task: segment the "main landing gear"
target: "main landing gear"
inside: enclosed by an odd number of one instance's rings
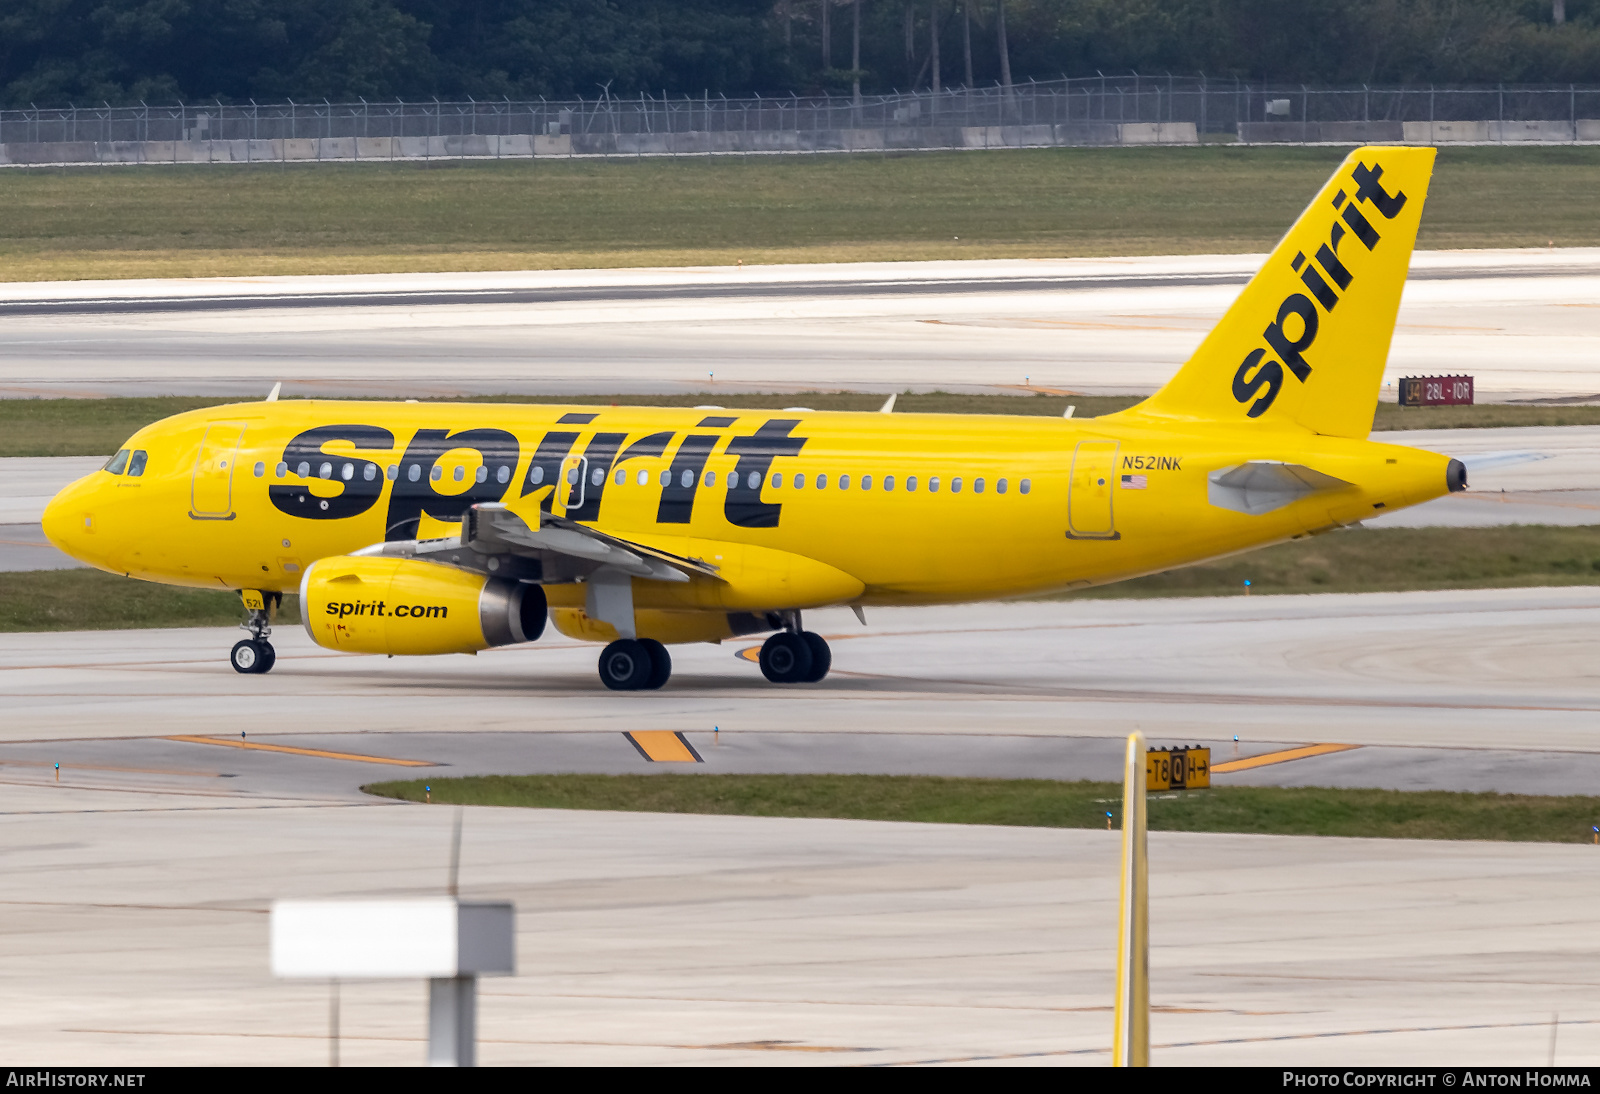
[[[240,626],[249,632],[252,637],[236,642],[230,654],[230,662],[235,671],[244,674],[262,674],[272,671],[276,658],[275,650],[269,641],[272,617],[281,601],[281,593],[255,594],[254,604],[248,590],[244,595],[249,619]]]
[[[621,639],[611,643],[602,651],[599,661],[599,675],[605,686],[612,690],[655,690],[661,688],[670,678],[672,668],[670,655],[664,645],[654,639]]]
[[[826,641],[814,632],[800,630],[797,615],[792,630],[781,631],[768,638],[761,648],[759,662],[763,675],[772,683],[815,683],[821,681],[828,673],[831,666],[831,651]]]

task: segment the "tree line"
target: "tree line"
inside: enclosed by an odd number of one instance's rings
[[[1314,85],[1391,84],[1600,83],[1600,0],[1077,0],[0,0],[0,106],[189,101],[529,98],[640,94],[870,93],[1141,71]]]

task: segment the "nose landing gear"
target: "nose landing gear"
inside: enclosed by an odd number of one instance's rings
[[[271,633],[271,623],[281,602],[281,593],[264,593],[254,590],[241,590],[241,596],[247,609],[248,619],[240,626],[249,632],[252,637],[236,642],[230,654],[230,663],[236,672],[243,674],[263,674],[271,671],[276,661],[275,649],[268,640]]]

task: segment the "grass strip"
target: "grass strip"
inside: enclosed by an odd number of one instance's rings
[[[1274,546],[1230,558],[1061,595],[1052,599],[1101,599],[1244,595],[1246,579],[1253,594],[1345,593],[1583,585],[1600,585],[1600,526],[1513,525],[1481,528],[1352,528]]]
[[[1268,250],[1346,153],[1342,148],[1200,147],[1000,150],[981,152],[425,163],[196,165],[24,170],[0,172],[0,279],[11,280],[479,270],[1252,252]],[[1600,149],[1589,147],[1441,149],[1419,242],[1423,248],[1586,246],[1600,244],[1600,217],[1582,215],[1572,196],[1590,193]]]
[[[242,401],[212,397],[169,396],[90,399],[0,399],[0,457],[77,456],[110,456],[137,430],[153,422],[181,412]],[[798,405],[821,411],[876,411],[883,403],[884,395],[847,392],[761,393],[702,392],[676,395],[517,395],[477,396],[429,402],[487,402],[494,403],[689,407],[712,404],[740,410],[776,410]],[[1466,407],[1406,408],[1380,402],[1375,415],[1374,431],[1423,429],[1600,425],[1600,406],[1531,406],[1488,404]],[[898,396],[897,413],[962,413],[1059,417],[1072,405],[1075,417],[1088,418],[1120,411],[1141,401],[1138,396],[1034,395],[994,395],[936,392]]]
[[[420,802],[428,785],[433,803],[537,808],[782,817],[801,817],[1069,828],[1105,828],[1108,810],[1120,824],[1121,785],[1107,782],[865,775],[753,775],[666,773],[616,776],[579,774],[468,777],[382,782],[362,787],[368,794]],[[1600,823],[1600,798],[1322,788],[1218,787],[1171,796],[1152,795],[1147,805],[1151,830],[1422,839],[1589,842],[1592,824]]]
[[[182,588],[155,584],[89,569],[0,573],[0,632],[70,631],[203,626],[236,626],[245,618],[238,594],[229,591]],[[287,595],[276,622],[283,626],[299,625],[297,597]]]

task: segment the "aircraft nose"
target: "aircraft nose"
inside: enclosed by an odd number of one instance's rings
[[[60,550],[82,561],[88,561],[85,541],[94,534],[93,490],[92,476],[73,483],[59,491],[46,506],[42,518],[42,529],[47,539]]]

